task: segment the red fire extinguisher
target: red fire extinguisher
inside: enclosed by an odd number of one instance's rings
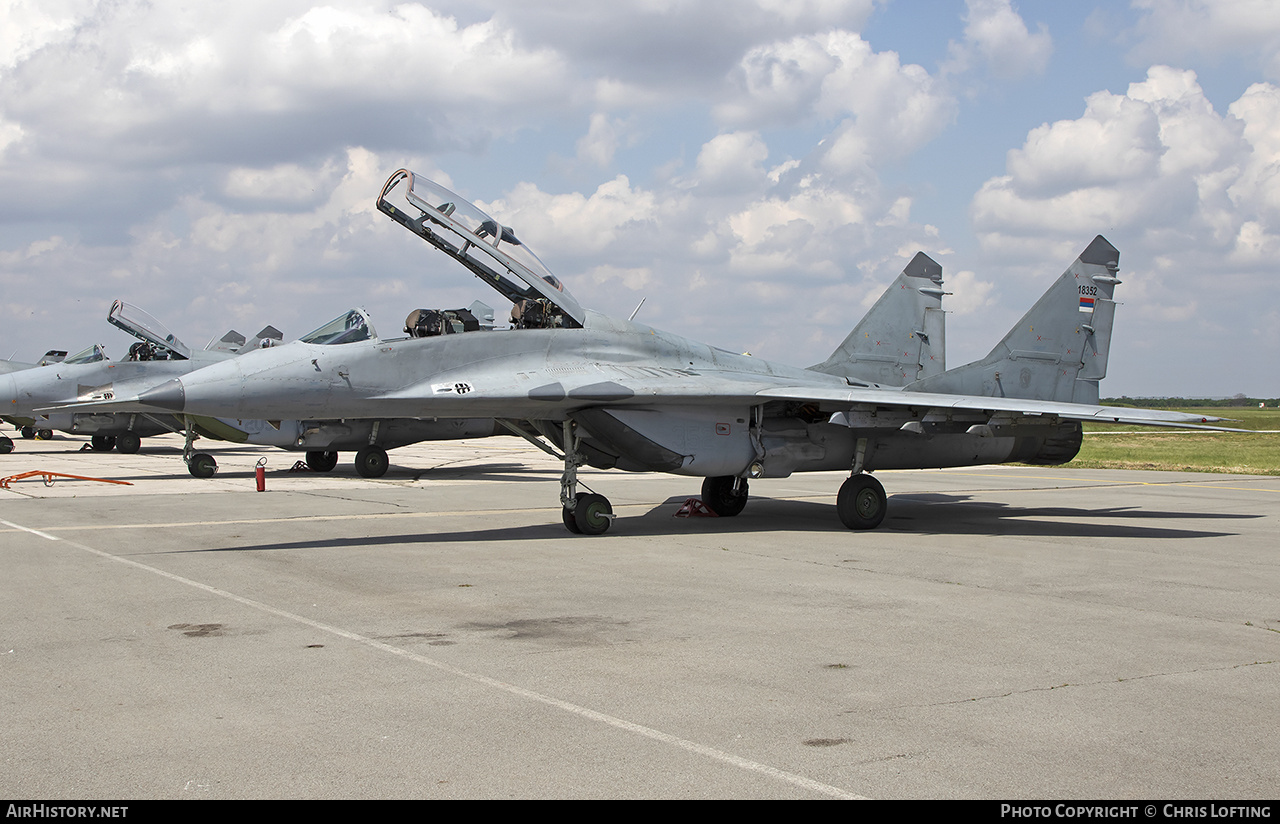
[[[255,471],[256,485],[257,492],[265,491],[265,465],[268,460],[264,457],[258,460]]]

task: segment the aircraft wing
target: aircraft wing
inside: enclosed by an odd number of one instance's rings
[[[571,410],[590,406],[643,405],[647,407],[757,405],[775,400],[814,405],[837,416],[849,411],[875,409],[914,410],[923,415],[932,410],[1003,416],[1038,416],[1067,420],[1227,431],[1248,431],[1215,425],[1221,418],[1170,411],[1094,405],[1058,401],[922,392],[828,381],[827,376],[815,374],[812,384],[794,375],[745,374],[739,371],[697,370],[598,362],[582,365],[577,374],[534,385],[513,384],[509,376],[466,370],[439,373],[427,381],[380,394],[377,400],[388,402],[420,401],[428,413],[449,416],[449,407],[474,411],[477,405],[511,410],[502,417],[536,418],[555,409]]]
[[[1240,432],[1248,430],[1209,425],[1225,419],[1164,410],[1103,406],[1054,401],[854,388],[817,391],[813,388],[792,386],[760,390],[757,397],[825,404],[871,405],[900,408],[922,408],[1035,416],[1051,416],[1066,420]]]

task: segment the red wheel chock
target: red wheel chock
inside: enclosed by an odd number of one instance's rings
[[[719,517],[718,514],[708,508],[701,499],[696,497],[687,499],[678,510],[673,517]]]

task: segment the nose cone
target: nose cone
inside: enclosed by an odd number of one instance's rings
[[[184,411],[186,403],[185,390],[181,380],[173,379],[142,393],[138,397],[139,403],[169,411],[178,412]]]

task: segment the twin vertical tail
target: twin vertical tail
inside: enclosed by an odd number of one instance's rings
[[[990,353],[984,359],[911,383],[906,389],[916,391],[1096,404],[1099,399],[1099,382],[1105,375],[1115,311],[1113,292],[1117,283],[1119,252],[1100,234]]]
[[[945,371],[945,323],[941,303],[943,294],[941,266],[924,253],[919,252],[843,342],[825,362],[808,368],[821,372],[882,385],[899,387]]]

